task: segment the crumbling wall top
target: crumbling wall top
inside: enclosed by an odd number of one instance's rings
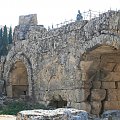
[[[19,25],[37,25],[38,21],[37,23],[37,14],[28,14],[30,15],[25,15],[19,16]]]

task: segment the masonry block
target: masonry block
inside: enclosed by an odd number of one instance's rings
[[[117,88],[120,89],[120,82],[117,82]]]
[[[71,103],[71,107],[73,107],[77,109],[84,110],[90,113],[91,109],[91,105],[87,102],[83,102],[79,103]]]
[[[75,84],[75,88],[78,89],[90,89],[92,86],[92,82],[88,81],[77,81]]]
[[[70,101],[68,100],[72,101],[76,101],[76,94],[75,90],[67,90],[67,101]]]
[[[104,81],[120,81],[120,73],[118,72],[111,72],[107,73],[107,76],[103,79],[101,80]]]
[[[107,92],[108,94],[107,95],[108,101],[120,101],[120,89],[108,89]]]
[[[101,88],[106,89],[115,89],[116,88],[115,83],[116,82],[102,82],[102,84]]]
[[[102,106],[101,102],[95,101],[94,101],[90,103],[91,105],[91,113],[94,114],[99,115],[101,111]]]
[[[92,81],[92,88],[95,89],[99,89],[101,86],[101,81]]]
[[[89,81],[81,81],[81,88],[86,89],[90,89],[92,87],[92,83]]]
[[[75,94],[76,102],[81,102],[86,101],[88,97],[90,94],[90,90],[88,89],[76,89],[74,93]]]
[[[91,101],[100,101],[105,99],[106,94],[106,90],[102,89],[92,89],[91,92]]]
[[[103,68],[103,70],[111,72],[114,68],[116,64],[115,62],[106,62],[108,63],[103,63],[101,67]]]
[[[91,66],[93,62],[94,61],[81,61],[80,64],[81,71],[85,72],[88,71]]]
[[[103,105],[105,111],[106,110],[120,110],[120,101],[105,101]]]

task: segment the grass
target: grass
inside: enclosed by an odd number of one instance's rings
[[[18,112],[24,110],[40,109],[47,109],[45,105],[37,103],[33,103],[35,104],[28,102],[19,101],[15,101],[10,103],[9,103],[5,106],[0,108],[0,114],[13,115],[17,115]]]

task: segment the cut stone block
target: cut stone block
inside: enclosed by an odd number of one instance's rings
[[[107,95],[108,101],[119,101],[120,99],[120,89],[108,89],[107,92],[108,94]]]
[[[115,83],[116,82],[102,82],[102,84],[101,88],[106,89],[115,89],[116,88]]]
[[[120,89],[120,82],[117,82],[117,88]]]
[[[99,115],[101,111],[102,106],[101,102],[94,101],[90,103],[91,105],[91,113],[94,114]]]
[[[120,73],[118,72],[111,72],[107,73],[107,76],[103,79],[101,80],[104,81],[120,81]]]
[[[82,102],[80,103],[72,103],[72,105],[74,108],[87,111],[89,114],[91,110],[91,105],[87,102]]]
[[[120,101],[105,101],[103,106],[104,108],[104,110],[119,110],[120,108]]]
[[[76,89],[74,93],[76,98],[76,102],[81,102],[86,101],[88,97],[90,94],[90,90],[88,89]]]
[[[105,99],[106,95],[106,90],[102,89],[92,89],[91,92],[91,101],[101,101]]]
[[[101,86],[101,82],[99,81],[92,81],[92,88],[95,89],[99,89]]]

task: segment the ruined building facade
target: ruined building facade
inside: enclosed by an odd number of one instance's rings
[[[28,96],[38,102],[43,102],[47,104],[52,105],[55,107],[60,107],[69,106],[74,108],[87,110],[89,112],[95,114],[100,114],[103,110],[107,110],[120,109],[120,11],[109,11],[89,21],[86,20],[73,22],[62,27],[49,30],[45,29],[43,25],[37,25],[37,18],[36,14],[24,16],[20,16],[19,21],[19,25],[15,27],[14,34],[14,44],[5,59],[1,59],[1,74],[2,78],[6,81],[6,92],[8,97],[15,97]]]

